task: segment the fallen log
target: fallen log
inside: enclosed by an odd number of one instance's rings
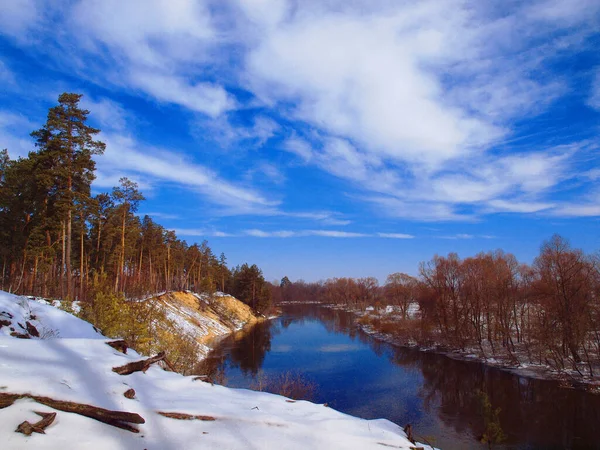
[[[129,346],[125,340],[117,340],[113,341],[109,341],[105,343],[110,346],[116,350],[122,353],[127,354],[127,349],[128,351]]]
[[[54,422],[56,416],[55,412],[48,413],[33,411],[38,415],[42,417],[41,420],[33,424],[27,421],[22,422],[15,431],[22,433],[27,436],[29,436],[34,432],[42,434],[45,434],[45,429]]]
[[[56,400],[48,397],[38,396],[27,394],[0,393],[0,408],[4,408],[10,406],[17,400],[23,398],[30,398],[37,402],[52,408],[65,412],[74,413],[97,420],[103,423],[133,432],[137,433],[140,431],[129,423],[138,424],[146,423],[143,417],[136,413],[109,410],[90,405],[67,401]]]
[[[165,352],[161,352],[156,355],[152,357],[148,358],[144,360],[132,362],[121,366],[115,367],[111,370],[121,375],[128,375],[139,371],[146,372],[151,365],[157,362],[164,360],[165,356]]]
[[[157,413],[165,417],[180,420],[189,420],[212,421],[216,420],[213,416],[199,415],[193,415],[185,413],[171,412],[165,412],[157,411]]]

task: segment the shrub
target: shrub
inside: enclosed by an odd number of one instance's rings
[[[317,389],[317,385],[301,373],[294,371],[288,371],[277,375],[267,376],[261,371],[250,388],[254,390],[270,392],[276,394],[282,395],[286,397],[298,400],[311,400],[315,397]]]

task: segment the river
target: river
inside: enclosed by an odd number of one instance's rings
[[[286,305],[281,317],[262,323],[245,332],[222,340],[209,357],[209,363],[224,375],[228,386],[246,388],[252,386],[260,373],[271,376],[290,371],[300,372],[317,385],[317,390],[312,400],[318,403],[324,403],[343,412],[366,419],[385,418],[403,426],[410,423],[416,435],[445,450],[488,447],[477,442],[484,428],[481,391],[486,394],[494,409],[500,408],[499,421],[505,438],[503,443],[493,447],[507,449],[568,448],[579,449],[600,448],[600,396],[573,389],[560,388],[556,382],[532,379],[516,375],[475,362],[453,360],[446,356],[393,346],[370,337],[356,327],[351,314],[314,305]]]

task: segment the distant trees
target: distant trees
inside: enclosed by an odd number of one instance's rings
[[[416,302],[417,288],[417,279],[406,274],[402,273],[394,273],[389,275],[388,275],[384,289],[384,297],[388,304],[394,305],[398,306],[403,319],[408,319],[408,311],[410,304]]]
[[[375,279],[335,278],[316,283],[294,282],[285,286],[291,301],[318,301],[364,311],[365,306],[392,305],[398,308],[392,319],[376,319],[381,329],[427,345],[435,343],[457,349],[478,348],[482,356],[499,355],[506,356],[514,362],[526,360],[533,363],[546,364],[558,369],[585,370],[587,374],[594,375],[600,362],[600,268],[598,257],[587,256],[580,250],[572,249],[567,241],[558,235],[544,242],[532,266],[520,264],[514,256],[499,250],[461,259],[454,252],[446,256],[436,256],[420,265],[418,279],[399,272],[389,275],[384,286],[378,287]],[[417,320],[409,320],[408,310],[411,305],[418,305],[419,315]]]
[[[87,300],[114,298],[113,294],[124,293],[128,296],[140,296],[165,290],[184,289],[206,292],[236,288],[243,292],[248,303],[258,310],[265,310],[271,301],[259,268],[245,265],[235,272],[242,278],[233,280],[224,253],[218,259],[206,242],[189,245],[146,215],[141,218],[135,214],[139,204],[144,198],[135,183],[123,177],[111,192],[92,196],[89,189],[94,178],[95,163],[92,157],[103,153],[106,146],[95,138],[99,131],[86,124],[89,112],[78,107],[82,95],[65,93],[59,96],[58,105],[50,109],[45,126],[32,133],[37,149],[24,158],[11,160],[7,150],[0,151],[0,288],[17,293],[59,298]],[[97,295],[101,285],[103,295]]]
[[[260,269],[254,263],[253,265],[243,264],[242,266],[238,266],[232,271],[231,280],[231,294],[248,305],[256,311],[263,313],[270,307],[272,294],[268,284],[265,280]]]

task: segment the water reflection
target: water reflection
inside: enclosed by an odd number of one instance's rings
[[[484,448],[475,439],[484,431],[478,389],[487,394],[493,406],[501,408],[500,421],[507,440],[501,448],[600,448],[600,439],[597,435],[597,428],[600,423],[600,397],[576,390],[560,388],[553,382],[529,379],[471,362],[457,361],[443,356],[394,347],[371,338],[356,328],[351,314],[310,305],[286,307],[284,317],[260,324],[250,330],[224,340],[208,359],[215,369],[224,370],[231,386],[248,387],[259,371],[278,373],[288,370],[303,370],[319,384],[319,397],[316,401],[325,402],[345,412],[367,418],[385,417],[401,425],[411,423],[421,435],[436,436],[436,444],[444,448]]]

